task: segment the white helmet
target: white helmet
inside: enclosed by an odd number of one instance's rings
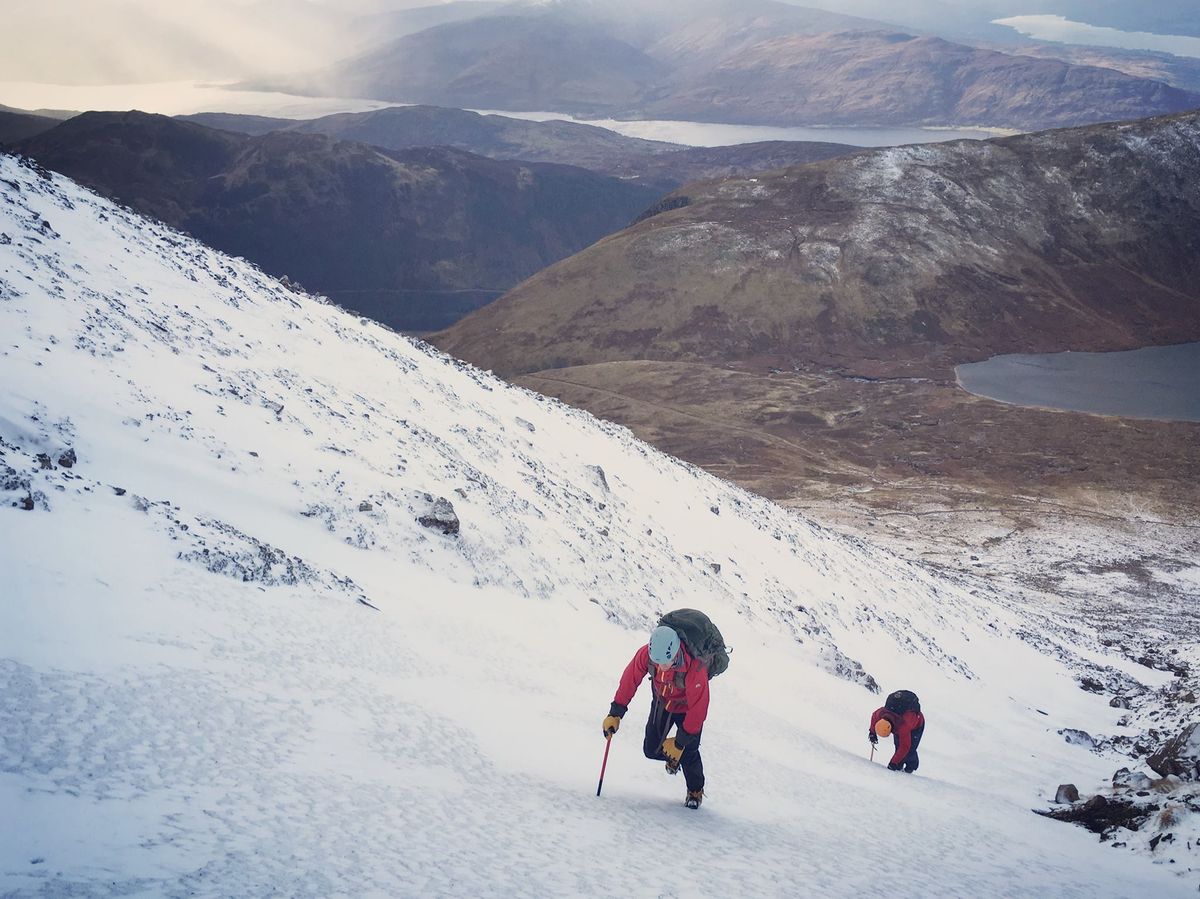
[[[667,626],[660,625],[652,631],[649,642],[649,657],[651,662],[657,666],[673,665],[680,651],[681,641],[679,635],[675,630]]]

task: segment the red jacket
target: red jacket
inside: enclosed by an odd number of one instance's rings
[[[653,674],[653,688],[657,697],[664,702],[667,712],[686,712],[682,727],[691,735],[699,733],[706,719],[709,703],[709,680],[706,666],[700,661],[693,658],[681,647],[679,664],[674,668],[662,671],[649,662],[649,647],[644,645],[635,654],[623,673],[613,702],[627,708],[648,672]]]
[[[901,764],[911,749],[912,732],[926,723],[922,713],[918,711],[907,711],[900,715],[881,707],[874,712],[871,718],[870,728],[873,732],[876,724],[881,719],[887,719],[892,726],[896,746],[896,750],[889,764],[897,765]]]

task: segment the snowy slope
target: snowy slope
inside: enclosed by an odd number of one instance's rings
[[[1089,833],[1031,815],[1066,775],[1103,780],[1115,763],[1063,741],[1061,727],[1112,733],[1119,712],[1077,686],[1064,660],[1155,683],[1066,630],[1031,641],[1017,635],[1046,627],[1000,597],[970,595],[881,550],[836,535],[644,446],[622,429],[509,386],[430,349],[281,286],[256,270],[102,200],[64,179],[0,158],[0,765],[0,894],[175,895],[852,895],[887,882],[916,883],[929,895],[1174,895],[1195,890],[1168,870],[1097,844]],[[709,799],[698,813],[682,808],[683,784],[640,756],[640,722],[650,703],[644,686],[613,746],[603,798],[593,796],[603,745],[598,729],[622,669],[661,610],[684,605],[708,610],[735,649],[731,671],[716,681],[704,740]],[[876,684],[920,692],[929,720],[920,775],[905,778],[868,761],[864,736]],[[461,523],[456,535],[419,523],[447,500]]]

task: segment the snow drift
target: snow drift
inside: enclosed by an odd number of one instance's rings
[[[286,895],[854,895],[883,883],[918,883],[926,895],[1181,895],[1192,888],[1165,870],[1097,844],[1088,833],[1031,815],[1067,773],[1102,780],[1114,763],[1063,739],[1058,730],[1113,731],[1119,711],[1076,685],[1069,661],[1151,679],[1114,658],[1003,597],[972,595],[890,554],[827,531],[641,444],[626,431],[527,392],[271,280],[246,262],[226,257],[12,157],[0,157],[0,519],[0,892],[23,894]],[[707,610],[734,648],[730,671],[716,681],[704,743],[709,797],[698,813],[682,808],[683,784],[639,756],[645,685],[614,742],[603,798],[594,797],[603,718],[621,670],[661,612],[679,605]],[[918,691],[929,719],[918,776],[898,776],[867,760],[866,725],[881,688]]]

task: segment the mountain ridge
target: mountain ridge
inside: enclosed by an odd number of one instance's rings
[[[686,204],[609,237],[588,251],[537,274],[491,306],[436,338],[441,347],[506,374],[635,357],[724,360],[765,356],[843,364],[852,358],[898,361],[952,357],[959,362],[1007,351],[1103,350],[1200,337],[1198,250],[1190,223],[1200,225],[1200,195],[1187,187],[1200,170],[1200,114],[1192,114],[998,139],[873,150],[777,172],[688,186]],[[605,272],[593,287],[592,272]]]
[[[505,8],[500,14],[429,28],[285,86],[322,95],[335,89],[354,96],[461,107],[539,111],[552,110],[587,115],[785,125],[965,125],[1028,130],[1183,111],[1200,105],[1200,95],[1113,70],[970,47],[930,36],[915,36],[878,22],[765,2],[749,6],[724,4],[685,18],[650,19],[635,28],[593,7],[577,8],[571,4]]]
[[[416,106],[390,108],[363,113],[347,113],[300,121],[208,113],[179,117],[197,123],[256,135],[278,130],[318,133],[396,150],[422,146],[449,146],[492,158],[575,165],[632,182],[643,183],[665,193],[691,181],[810,162],[856,151],[860,148],[829,142],[805,141],[768,141],[722,147],[697,148],[624,136],[596,126],[555,120],[536,122],[457,109]]]
[[[441,326],[499,295],[506,287],[635,218],[660,191],[565,165],[495,161],[451,148],[391,150],[287,130],[250,137],[164,117],[133,113],[86,113],[17,146],[50,168],[72,174],[143,211],[333,297],[345,305],[402,329],[423,330]]]

